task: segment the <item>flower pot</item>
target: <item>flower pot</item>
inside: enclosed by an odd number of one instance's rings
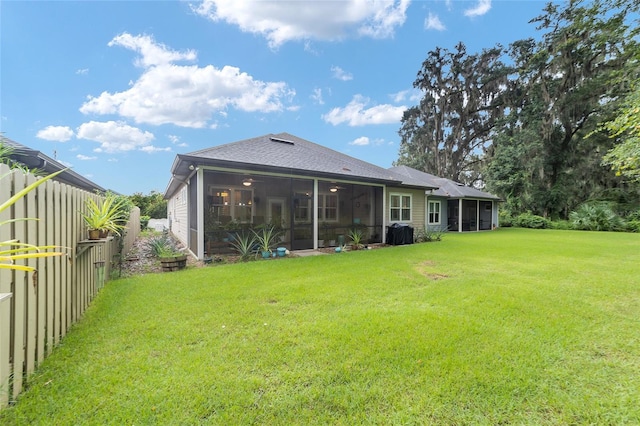
[[[107,238],[109,233],[109,230],[103,229],[99,231],[99,238]]]
[[[175,256],[160,257],[160,261],[162,266],[162,270],[165,272],[177,271],[186,267],[186,259],[187,259],[186,255],[179,255]]]
[[[271,257],[271,252],[269,251],[263,251],[261,252],[262,256],[263,259],[267,259]]]
[[[90,229],[88,232],[88,239],[91,240],[96,240],[100,239],[100,232],[102,232],[98,229]]]

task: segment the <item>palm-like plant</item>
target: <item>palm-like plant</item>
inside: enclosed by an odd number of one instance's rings
[[[230,241],[230,243],[238,253],[242,261],[249,259],[254,250],[254,247],[256,243],[256,240],[254,236],[242,233],[239,233],[234,239]]]
[[[262,252],[271,252],[272,248],[276,245],[279,240],[280,234],[273,225],[264,225],[259,231],[253,230],[251,231],[254,233],[257,244],[258,243],[259,247]]]
[[[6,269],[19,270],[31,272],[36,269],[30,266],[14,264],[16,260],[47,257],[64,255],[65,253],[58,251],[45,251],[58,248],[60,247],[51,245],[47,246],[37,246],[26,243],[21,243],[15,239],[0,242],[0,269]],[[0,204],[0,213],[13,205],[21,198],[38,186],[66,170],[64,169],[40,179],[23,189],[5,201]],[[21,220],[39,220],[36,218],[18,218],[0,222],[0,226]],[[0,179],[6,177],[2,176]]]
[[[118,236],[124,227],[122,223],[126,220],[125,216],[124,205],[124,199],[119,200],[115,194],[108,193],[101,202],[97,202],[92,198],[87,199],[85,203],[87,211],[81,213],[87,227],[91,230],[111,231]]]
[[[364,234],[362,230],[358,228],[353,228],[349,230],[348,236],[352,242],[352,249],[357,250],[363,247],[362,241],[364,236]]]

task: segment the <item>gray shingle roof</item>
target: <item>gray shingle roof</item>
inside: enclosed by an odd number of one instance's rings
[[[500,200],[497,196],[462,184],[449,179],[443,178],[417,170],[407,166],[398,166],[388,169],[395,173],[402,179],[405,184],[421,185],[430,185],[439,189],[433,191],[433,195],[451,198],[464,198],[485,199]]]
[[[9,157],[13,160],[18,162],[30,169],[37,169],[48,175],[68,167],[37,150],[32,149],[8,138],[2,137],[0,142],[12,148],[13,152]],[[68,169],[54,178],[54,180],[85,190],[91,192],[105,192],[106,190],[83,176],[70,169]]]
[[[267,166],[277,168],[334,175],[338,177],[393,181],[398,180],[397,176],[386,169],[341,153],[317,144],[287,133],[270,134],[213,147],[193,152],[186,155],[200,158],[259,166]]]

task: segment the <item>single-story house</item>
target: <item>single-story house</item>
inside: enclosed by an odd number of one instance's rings
[[[105,193],[105,189],[67,167],[61,163],[37,150],[28,147],[3,136],[0,142],[11,149],[9,156],[10,159],[25,166],[31,170],[36,169],[44,175],[48,175],[66,169],[65,171],[55,177],[54,180],[94,193],[94,192]]]
[[[402,177],[404,182],[422,183],[426,185],[438,187],[426,194],[427,202],[427,216],[425,226],[434,230],[459,231],[457,232],[490,230],[498,227],[498,203],[500,198],[491,194],[449,179],[439,177],[405,166],[397,166],[390,169]]]
[[[367,243],[385,243],[387,227],[396,222],[419,228],[437,225],[446,228],[443,222],[454,210],[448,203],[455,200],[469,219],[472,214],[471,200],[475,200],[476,216],[475,223],[479,223],[480,202],[490,202],[492,222],[497,224],[497,198],[485,193],[481,198],[476,192],[447,194],[450,189],[442,191],[431,175],[412,174],[409,168],[386,169],[338,152],[287,133],[278,133],[239,141],[176,156],[171,169],[172,176],[164,195],[168,202],[169,231],[190,249],[199,259],[230,249],[230,239],[249,228],[267,224],[275,226],[282,234],[280,245],[291,250],[311,249],[345,243],[350,229],[357,228],[363,231]],[[456,230],[478,230],[486,228],[473,225],[470,219],[463,222]],[[488,219],[482,214],[483,224]]]

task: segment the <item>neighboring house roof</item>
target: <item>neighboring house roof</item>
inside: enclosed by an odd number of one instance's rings
[[[379,183],[390,185],[402,185],[402,180],[397,174],[386,169],[341,153],[287,133],[265,135],[209,148],[182,155],[177,155],[171,170],[173,176],[165,193],[165,197],[170,196],[180,186],[180,182],[190,174],[189,165],[197,165],[224,167],[267,172],[283,172],[308,176]],[[424,189],[436,188],[427,184],[421,183],[414,186]]]
[[[22,164],[30,169],[36,169],[47,175],[67,168],[66,166],[38,151],[27,147],[4,136],[0,141],[3,144],[12,148],[13,153],[9,156],[12,160]],[[55,177],[54,180],[91,192],[105,192],[105,189],[70,169],[68,169]]]
[[[463,198],[484,199],[499,200],[500,198],[494,195],[454,181],[449,179],[443,178],[417,170],[407,166],[398,166],[388,169],[395,173],[408,182],[416,185],[420,183],[438,188],[432,192],[432,195],[450,198]]]

